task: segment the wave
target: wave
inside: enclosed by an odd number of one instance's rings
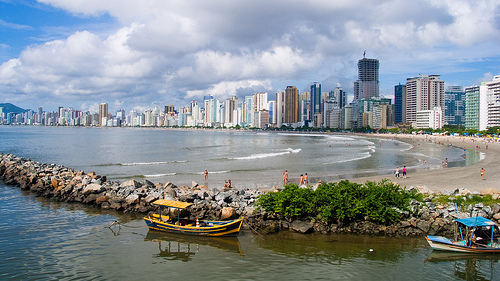
[[[266,158],[280,156],[294,153],[298,153],[303,150],[301,149],[293,149],[289,148],[284,151],[277,152],[273,153],[269,153],[255,154],[248,156],[231,158],[234,160],[250,160]]]
[[[176,175],[176,173],[165,173],[161,174],[156,174],[148,175],[144,175],[144,177],[151,178],[157,177],[172,176]]]
[[[368,151],[357,157],[354,154],[354,158],[346,159],[341,160],[328,163],[324,163],[325,165],[329,165],[339,163],[344,163],[348,162],[361,160],[364,159],[371,157],[371,155]]]
[[[148,162],[138,162],[126,163],[110,164],[106,164],[109,165],[128,166],[133,166],[152,165],[159,165],[172,164],[181,163],[185,163],[189,162],[185,160],[181,160],[179,161],[166,161]]]
[[[212,174],[222,174],[231,172],[230,170],[214,171],[210,171],[209,169],[208,173],[209,175]],[[191,174],[199,175],[203,175],[204,173],[204,171],[200,172],[193,173]]]

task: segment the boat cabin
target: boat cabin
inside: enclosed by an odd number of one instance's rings
[[[465,246],[499,247],[500,230],[497,224],[492,221],[482,217],[472,217],[468,218],[459,219],[455,220],[457,224],[455,236],[455,240],[459,241],[463,241],[467,244]]]

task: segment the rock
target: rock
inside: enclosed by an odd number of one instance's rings
[[[100,205],[101,204],[108,201],[109,200],[109,196],[103,195],[105,196],[102,196],[98,197],[95,201],[95,203]]]
[[[483,195],[489,195],[500,194],[500,191],[498,189],[494,188],[485,188],[481,190],[480,194]]]
[[[52,178],[51,183],[52,187],[55,189],[57,188],[60,182],[60,180],[55,178]]]
[[[145,181],[147,188],[152,188],[150,189],[155,188],[155,184],[152,182],[148,180],[145,180]]]
[[[418,220],[420,221],[417,221],[416,227],[421,230],[425,233],[427,233],[429,231],[430,227],[430,223],[428,221],[422,220]]]
[[[100,193],[105,190],[104,189],[101,185],[97,184],[90,184],[86,186],[85,186],[83,190],[83,194],[86,195],[94,193]]]
[[[153,194],[150,194],[148,195],[144,198],[144,200],[146,203],[150,203],[156,200],[157,199],[159,198]]]
[[[300,233],[306,233],[310,232],[313,228],[313,224],[308,222],[300,221],[293,221],[290,226],[290,230],[291,229]]]
[[[139,196],[136,194],[132,194],[130,195],[125,198],[125,202],[129,205],[136,204],[139,202]]]
[[[435,193],[426,186],[418,186],[416,187],[419,192],[420,193],[426,195],[430,195]]]
[[[91,194],[86,197],[84,197],[86,198],[82,201],[87,204],[91,204],[95,203],[96,200],[99,196],[97,194]]]
[[[167,182],[164,186],[164,188],[171,188],[175,189],[178,187],[176,186],[172,183],[171,182]]]
[[[237,216],[234,208],[230,207],[224,207],[223,209],[222,207],[221,220],[225,220],[235,218]]]
[[[466,196],[472,193],[468,190],[464,188],[460,190],[458,194],[458,195],[462,196]]]
[[[495,213],[497,214],[493,215],[493,219],[498,220],[500,220],[500,213]]]
[[[140,183],[135,180],[128,180],[130,181],[126,181],[122,183],[121,183],[119,187],[122,188],[132,186],[135,188],[138,188],[142,186]]]

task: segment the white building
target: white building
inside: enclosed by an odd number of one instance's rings
[[[416,114],[416,124],[415,128],[419,129],[428,128],[437,129],[442,127],[443,125],[443,115],[442,108],[440,107],[435,107],[431,110],[425,110],[417,111]]]
[[[417,118],[417,111],[433,110],[436,106],[444,110],[445,102],[445,92],[444,81],[440,80],[440,75],[430,75],[420,74],[419,76],[412,78],[407,78],[406,91],[406,122],[412,122],[414,127],[416,127],[415,123]]]
[[[500,127],[500,75],[496,75],[491,82],[486,82],[487,92],[487,106],[488,110],[487,112],[488,118],[487,127]]]

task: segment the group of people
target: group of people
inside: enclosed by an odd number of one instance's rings
[[[402,177],[405,178],[406,178],[407,169],[405,165],[402,170]],[[401,177],[400,176],[400,172],[399,167],[396,167],[395,176],[397,178]]]
[[[308,178],[308,174],[306,173],[300,175],[300,182],[299,180],[300,185],[308,185],[309,183]],[[286,169],[284,173],[283,171],[283,185],[287,185],[289,181],[288,176],[289,178],[288,172]]]

